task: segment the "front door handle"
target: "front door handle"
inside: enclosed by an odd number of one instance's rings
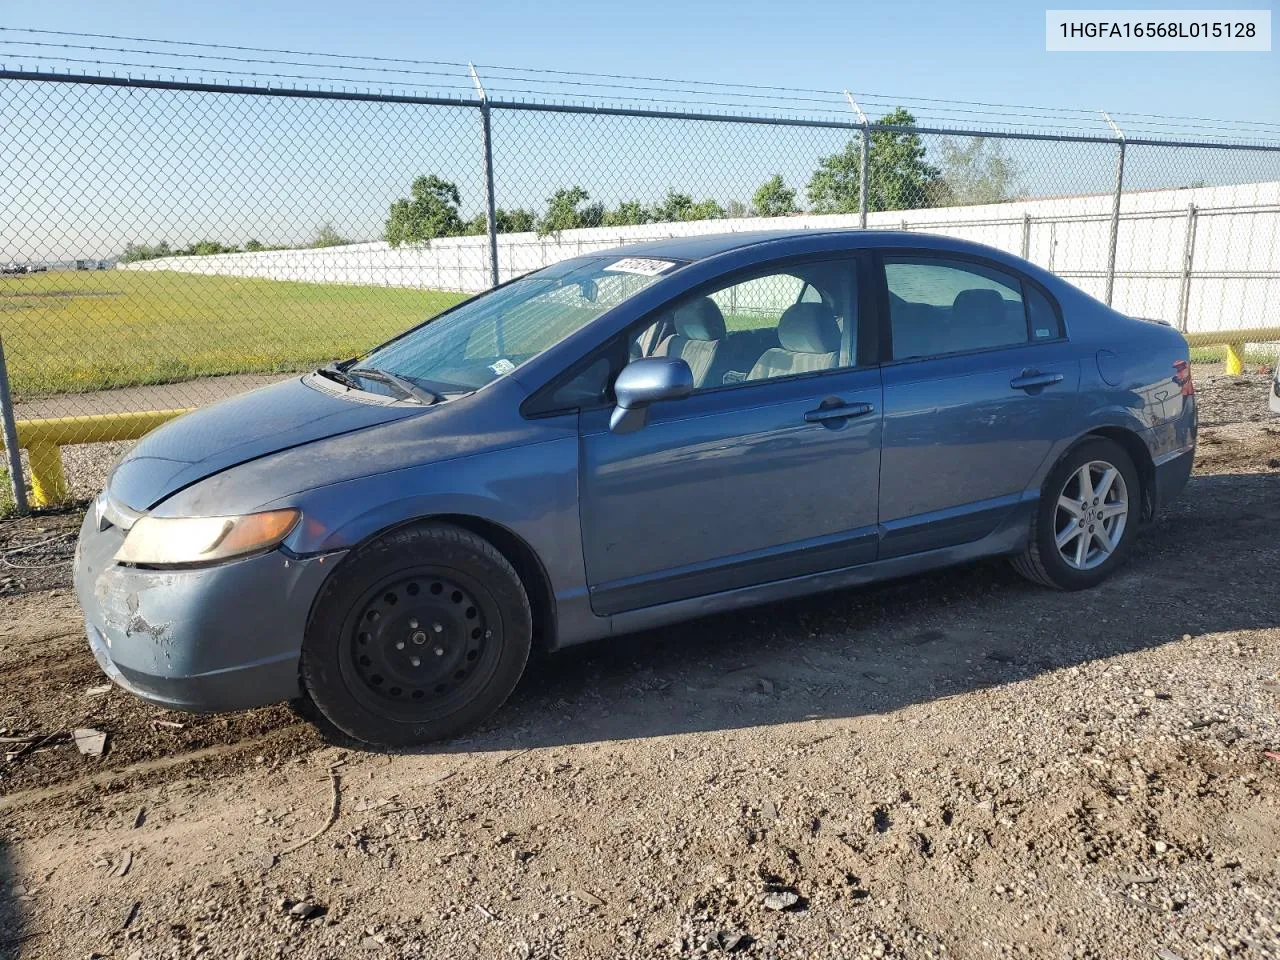
[[[1063,381],[1064,377],[1062,373],[1043,373],[1033,370],[1025,370],[1022,374],[1010,381],[1010,388],[1030,391],[1053,385]]]
[[[817,409],[806,411],[803,418],[807,422],[821,422],[835,420],[840,420],[863,416],[871,413],[875,410],[872,404],[863,402],[853,403],[836,402],[838,403],[825,403]]]

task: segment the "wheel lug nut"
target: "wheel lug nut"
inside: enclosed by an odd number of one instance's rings
[[[415,656],[410,658],[410,662],[413,667],[419,667],[421,664],[421,659]]]
[[[405,649],[405,644],[402,640],[395,645],[397,650],[401,650]]]
[[[433,651],[436,656],[443,656],[446,650],[440,646],[436,646]]]
[[[434,623],[432,627],[433,631],[438,634],[443,632],[444,628],[442,624],[438,623]]]
[[[419,621],[416,619],[409,619],[408,624],[409,628],[414,630],[418,629],[419,625]]]

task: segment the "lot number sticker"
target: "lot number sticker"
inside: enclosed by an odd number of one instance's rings
[[[640,258],[623,258],[603,268],[607,272],[617,272],[635,274],[646,276],[657,276],[674,266],[673,262],[656,259]]]

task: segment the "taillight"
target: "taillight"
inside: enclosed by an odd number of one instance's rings
[[[1173,379],[1181,388],[1181,395],[1185,397],[1189,397],[1194,395],[1195,389],[1190,364],[1185,360],[1178,360],[1173,364],[1175,372]]]

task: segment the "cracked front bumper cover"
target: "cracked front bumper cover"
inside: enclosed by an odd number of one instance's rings
[[[124,535],[115,527],[99,532],[90,513],[82,527],[75,572],[76,593],[85,615],[89,645],[100,666],[115,683],[145,700],[167,708],[198,712],[217,712],[259,707],[298,696],[298,663],[307,620],[314,597],[340,555],[296,559],[278,551],[206,568],[147,570],[120,566],[112,560]]]

